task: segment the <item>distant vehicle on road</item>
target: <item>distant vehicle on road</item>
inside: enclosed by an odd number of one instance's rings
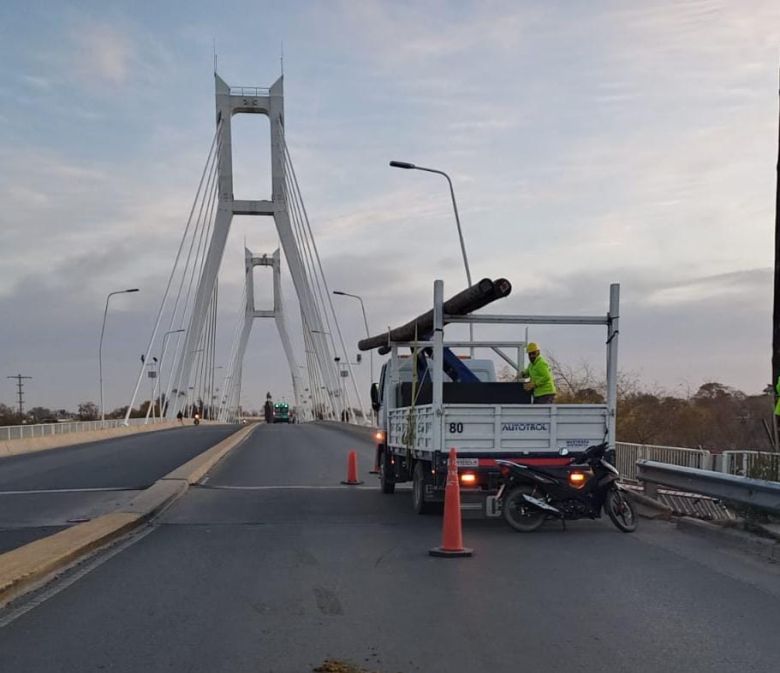
[[[289,405],[284,402],[279,402],[274,404],[273,415],[273,423],[290,423],[289,409]]]

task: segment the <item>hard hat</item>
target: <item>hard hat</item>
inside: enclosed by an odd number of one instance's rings
[[[540,350],[538,345],[536,343],[532,342],[527,344],[527,353],[531,353],[536,352]]]

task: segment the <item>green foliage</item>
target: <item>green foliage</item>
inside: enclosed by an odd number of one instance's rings
[[[768,394],[749,396],[743,392],[717,382],[706,382],[694,393],[683,396],[673,395],[658,389],[648,389],[639,382],[638,378],[622,373],[618,379],[617,438],[624,442],[696,448],[700,447],[716,452],[727,450],[745,450],[772,451],[773,447],[766,429],[773,422],[773,398]],[[586,364],[576,367],[563,364],[548,355],[558,390],[556,403],[603,403],[606,398],[606,383]],[[515,380],[513,371],[506,367],[499,378],[505,381]],[[758,474],[771,473],[779,467],[774,464],[756,469]]]
[[[99,410],[97,406],[94,402],[88,401],[90,402],[83,402],[78,405],[78,418],[82,421],[86,421],[97,420],[99,417]]]

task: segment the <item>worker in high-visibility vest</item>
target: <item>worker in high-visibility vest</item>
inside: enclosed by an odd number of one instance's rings
[[[777,394],[777,400],[774,412],[776,417],[780,417],[780,375],[778,378],[775,389]],[[775,419],[779,421],[780,419]]]
[[[521,372],[521,377],[531,379],[523,385],[526,390],[532,392],[534,404],[550,404],[554,403],[556,392],[555,382],[549,365],[545,359],[541,356],[539,346],[534,342],[527,344],[527,351],[530,362],[527,368]]]

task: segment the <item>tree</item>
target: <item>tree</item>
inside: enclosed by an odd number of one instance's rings
[[[83,402],[78,405],[78,416],[80,421],[89,421],[98,419],[98,408],[96,404],[90,401],[91,402]]]
[[[56,418],[56,413],[48,408],[40,407],[33,407],[28,411],[28,415],[31,419],[33,423],[41,423]]]
[[[18,417],[16,410],[4,404],[0,403],[0,425],[13,425],[18,423],[20,419]]]

